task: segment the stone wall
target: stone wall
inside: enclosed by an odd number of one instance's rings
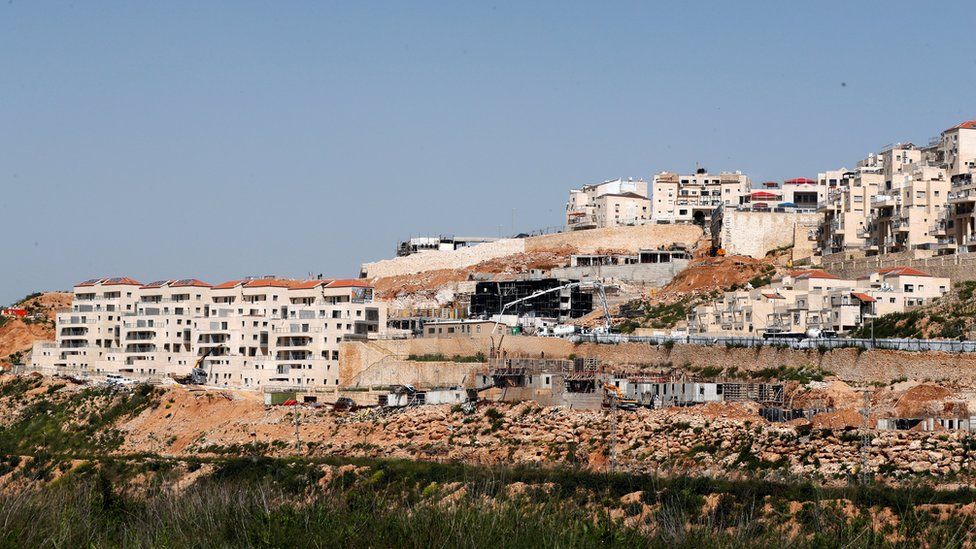
[[[812,243],[808,242],[809,230],[815,230],[821,217],[814,213],[757,212],[730,210],[725,210],[723,214],[720,245],[729,255],[740,255],[763,259],[769,251],[799,244],[800,248],[798,259],[812,255]]]
[[[496,241],[477,245],[456,250],[435,250],[363,264],[361,269],[363,274],[369,278],[378,278],[410,274],[439,269],[459,269],[471,266],[489,260],[524,252],[526,240],[522,239],[503,239]]]
[[[636,282],[658,286],[664,286],[673,279],[675,275],[686,267],[690,260],[678,259],[667,263],[649,263],[625,265],[605,265],[557,268],[552,270],[552,275],[557,278],[574,279],[588,279],[617,280],[625,282]]]
[[[901,378],[919,381],[955,381],[976,383],[976,354],[877,350],[838,349],[833,351],[779,349],[767,346],[759,349],[718,346],[676,345],[672,348],[636,343],[610,344],[574,344],[566,339],[519,336],[505,336],[502,347],[506,355],[555,358],[595,358],[608,365],[619,369],[652,368],[668,365],[676,367],[735,367],[743,371],[754,371],[785,366],[795,368],[816,366],[846,381],[856,383],[889,382]],[[367,379],[371,375],[361,373],[391,357],[402,361],[409,354],[473,355],[478,352],[488,354],[490,346],[489,340],[422,338],[411,340],[343,343],[340,364],[340,383],[354,382],[358,379]],[[435,374],[443,379],[455,379],[470,372],[470,362],[460,365],[440,366]],[[426,377],[434,373],[412,363],[404,366],[401,376],[416,375],[420,379],[435,379]],[[389,363],[389,370],[382,366],[388,378],[393,377],[394,363]]]
[[[844,278],[855,278],[883,268],[900,267],[912,267],[929,273],[934,276],[950,278],[953,282],[967,280],[976,280],[976,254],[958,254],[925,258],[920,258],[904,253],[899,253],[849,259],[843,254],[832,254],[823,258],[821,264],[823,269]]]
[[[568,246],[576,249],[579,254],[590,254],[602,249],[619,250],[634,254],[641,249],[655,249],[677,243],[690,247],[694,246],[703,234],[702,228],[689,224],[646,224],[648,225],[605,228],[568,232],[528,238],[525,242],[525,251],[529,252],[560,248]]]
[[[641,249],[655,249],[678,243],[692,248],[702,234],[702,230],[697,226],[681,224],[654,224],[629,227],[616,227],[552,234],[520,239],[505,239],[450,251],[431,251],[363,264],[360,271],[368,278],[379,278],[417,273],[440,269],[462,269],[486,261],[520,253],[572,248],[576,253],[589,254],[605,249],[619,250],[629,253],[635,253]]]

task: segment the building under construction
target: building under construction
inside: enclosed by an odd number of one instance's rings
[[[500,314],[504,305],[530,296],[536,293],[554,289],[575,281],[551,278],[505,281],[479,282],[471,299],[471,316],[485,318]],[[593,293],[582,291],[578,285],[543,294],[516,304],[505,312],[509,314],[525,317],[556,319],[563,322],[571,318],[580,318],[593,310]]]

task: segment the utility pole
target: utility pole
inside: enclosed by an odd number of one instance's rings
[[[869,391],[864,391],[863,396],[863,408],[860,410],[863,417],[861,443],[860,453],[861,461],[860,480],[862,485],[866,485],[870,478],[868,470],[869,453],[869,449],[871,441],[871,436],[869,424],[870,410],[871,410],[870,395]]]
[[[609,464],[608,469],[612,474],[616,468],[617,427],[618,402],[616,393],[612,392],[608,392],[610,399],[610,439],[608,455]]]
[[[295,427],[295,449],[300,452],[301,448],[300,433],[300,414],[296,408],[294,421]]]

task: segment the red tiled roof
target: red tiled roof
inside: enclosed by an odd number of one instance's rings
[[[776,293],[765,293],[765,292],[761,294],[768,299],[785,299],[785,297]]]
[[[327,285],[334,281],[331,279],[316,279],[314,280],[308,280],[295,283],[290,289],[293,290],[312,289],[317,287],[321,285]]]
[[[100,283],[104,286],[127,285],[142,286],[142,283],[131,278],[127,277],[115,277],[113,278],[103,279]]]
[[[293,287],[297,282],[292,280],[269,278],[257,279],[248,281],[244,286],[246,288],[271,287],[288,288]]]
[[[758,191],[751,193],[750,197],[757,198],[772,198],[780,195],[777,193],[773,193],[765,191]]]
[[[159,288],[172,282],[168,280],[161,280],[159,281],[155,281],[145,284],[141,287],[142,289],[153,288]]]
[[[816,184],[817,182],[813,180],[807,178],[799,177],[800,178],[795,178],[785,181],[786,184]]]
[[[931,274],[909,267],[897,267],[891,268],[882,269],[876,272],[884,277],[893,276],[914,276],[931,277]]]
[[[234,288],[242,284],[245,280],[230,280],[232,281],[227,281],[212,287],[212,289],[218,290],[221,289],[229,289]]]
[[[212,285],[198,279],[180,279],[182,280],[177,280],[171,283],[171,287],[212,287]]]
[[[852,292],[852,296],[863,302],[868,303],[874,302],[877,300],[871,296],[864,293],[856,292]]]
[[[332,281],[327,287],[330,288],[355,287],[368,288],[372,287],[371,283],[367,280],[363,279],[341,279]]]
[[[976,120],[969,120],[956,125],[946,130],[946,132],[959,129],[976,129]]]

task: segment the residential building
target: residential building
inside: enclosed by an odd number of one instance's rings
[[[476,320],[459,319],[455,320],[438,320],[425,323],[422,330],[422,335],[426,337],[449,338],[486,338],[491,336],[495,330],[496,322],[492,320],[480,319]],[[509,328],[503,325],[499,330],[503,331]]]
[[[837,170],[819,174],[818,178],[823,186],[828,189],[825,201],[819,203],[818,210],[823,216],[817,235],[818,246],[823,254],[839,253],[850,250],[862,250],[868,245],[870,234],[868,227],[871,211],[870,207],[871,199],[878,194],[878,187],[883,184],[883,176],[880,169],[860,167],[853,171]]]
[[[898,162],[897,169],[889,169],[886,162],[885,174],[892,173],[870,202],[871,212],[868,228],[869,240],[866,248],[868,252],[881,254],[936,247],[941,243],[933,231],[935,225],[943,218],[946,211],[950,188],[950,182],[943,168],[921,164],[913,160],[910,167]]]
[[[843,279],[821,270],[809,270],[797,271],[780,277],[768,286],[728,292],[712,301],[696,307],[688,317],[689,333],[754,336],[818,332],[846,332],[858,328],[869,318],[895,312],[900,312],[928,304],[946,293],[950,286],[949,279],[936,277],[912,268],[901,267],[881,270],[855,280]]]
[[[826,200],[821,201],[818,210],[824,217],[818,232],[818,242],[823,254],[836,253],[860,248],[869,255],[925,250],[931,255],[976,251],[976,220],[973,212],[976,205],[976,188],[972,183],[972,175],[976,170],[976,121],[967,121],[946,130],[924,147],[903,143],[886,146],[878,153],[872,153],[858,163],[852,177],[833,172],[822,173],[818,181],[828,184]],[[837,187],[830,190],[829,181],[838,181]],[[856,211],[863,202],[866,212]]]
[[[709,174],[705,169],[699,169],[692,175],[681,175],[670,172],[663,172],[654,176],[651,194],[652,207],[651,220],[663,223],[693,223],[704,225],[711,217],[713,212],[721,206],[734,208],[746,202],[750,192],[751,183],[748,177],[740,172],[723,172],[719,174]]]
[[[339,345],[344,339],[373,337],[387,329],[386,305],[374,302],[372,288],[364,279],[298,281],[274,278],[242,279],[213,286],[194,279],[155,282],[143,285],[129,278],[93,279],[75,286],[72,310],[56,317],[56,341],[35,343],[32,366],[39,371],[84,376],[104,376],[112,374],[141,379],[187,375],[199,361],[212,385],[258,388],[269,385],[306,386],[337,386],[338,378]]]
[[[648,183],[641,179],[615,179],[592,185],[586,185],[579,189],[571,190],[566,209],[566,230],[577,230],[624,225],[638,225],[650,221],[650,203],[648,199]]]
[[[938,165],[944,167],[949,178],[961,174],[972,173],[976,168],[976,120],[970,120],[959,124],[942,132],[939,138],[933,141],[937,150],[935,161]]]

